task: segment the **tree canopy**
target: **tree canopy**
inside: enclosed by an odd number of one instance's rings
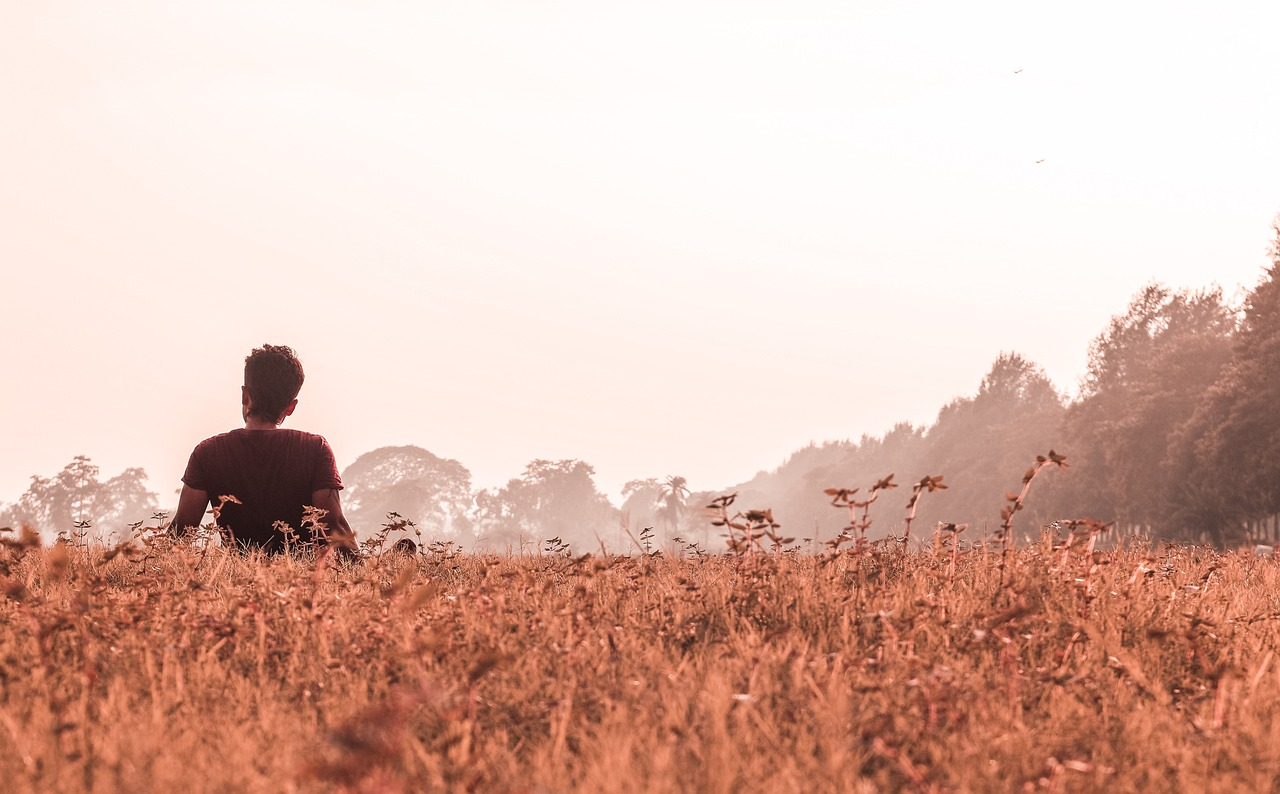
[[[500,489],[480,491],[476,496],[475,522],[478,545],[491,548],[523,549],[529,543],[538,545],[556,537],[577,549],[591,549],[603,544],[609,546],[618,533],[618,512],[594,484],[594,468],[583,461],[568,459],[554,461],[537,459],[528,464],[522,476],[511,480]]]
[[[100,480],[100,469],[87,456],[77,456],[60,472],[52,477],[32,476],[30,485],[15,504],[0,507],[0,526],[29,526],[48,536],[58,536],[115,542],[129,536],[129,524],[149,520],[157,510],[157,495],[145,487],[147,476],[142,468],[130,468],[104,482]]]
[[[471,473],[457,460],[441,458],[417,446],[381,447],[359,457],[341,473],[345,489],[343,504],[348,520],[359,535],[374,533],[386,522],[388,513],[396,513],[415,523],[428,539],[470,540],[470,522],[467,516],[472,504]]]
[[[1196,523],[1215,540],[1223,543],[1239,532],[1240,523],[1280,514],[1280,311],[1280,225],[1276,226],[1269,268],[1246,300],[1240,326],[1235,335],[1228,360],[1219,370],[1218,376],[1204,393],[1171,452],[1170,461],[1181,475],[1173,518],[1176,526],[1186,532]]]

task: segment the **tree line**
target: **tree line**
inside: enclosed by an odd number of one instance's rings
[[[1037,365],[1014,352],[999,355],[973,395],[950,401],[927,428],[901,424],[881,436],[805,447],[778,468],[739,486],[740,502],[773,506],[775,514],[790,522],[791,533],[810,531],[815,541],[833,535],[845,519],[842,514],[815,500],[824,487],[867,486],[891,471],[904,480],[941,474],[949,490],[925,498],[918,515],[921,527],[937,521],[972,523],[980,530],[997,527],[1000,508],[1033,458],[1052,448],[1067,455],[1069,467],[1040,482],[1018,524],[1033,529],[1058,520],[1089,517],[1115,524],[1120,531],[1221,546],[1280,539],[1280,287],[1280,229],[1277,225],[1269,263],[1256,287],[1237,306],[1226,302],[1221,289],[1175,289],[1156,282],[1143,287],[1089,345],[1087,371],[1073,399],[1059,393]],[[891,532],[902,515],[886,515],[878,533]]]
[[[628,481],[617,508],[596,487],[592,466],[580,460],[535,460],[502,487],[474,490],[467,467],[414,446],[383,447],[363,455],[343,471],[347,517],[362,536],[391,525],[402,534],[411,522],[427,541],[447,540],[476,549],[522,550],[566,543],[576,550],[668,547],[679,542],[710,551],[723,547],[704,508],[718,495],[737,491],[739,505],[771,509],[790,535],[815,545],[835,536],[847,523],[847,513],[826,502],[824,489],[866,487],[892,472],[903,484],[939,474],[948,489],[922,498],[914,526],[927,527],[941,521],[972,524],[977,535],[998,525],[1000,510],[1034,456],[1052,448],[1067,455],[1069,466],[1040,484],[1018,521],[1023,530],[1085,516],[1157,538],[1228,545],[1280,538],[1280,229],[1277,224],[1268,267],[1240,305],[1230,305],[1219,288],[1191,290],[1150,283],[1093,340],[1079,391],[1070,399],[1058,391],[1039,366],[1015,352],[1000,354],[972,394],[949,401],[928,427],[901,423],[880,436],[813,444],[797,451],[777,468],[733,488],[695,492],[681,475]],[[115,540],[157,510],[157,497],[144,487],[145,473],[136,467],[104,481],[88,458],[78,457],[54,478],[36,477],[16,503],[0,505],[0,527],[28,525],[50,532]],[[879,501],[871,538],[895,532],[906,515],[889,497]]]

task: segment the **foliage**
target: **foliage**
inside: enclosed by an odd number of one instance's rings
[[[1023,533],[1073,515],[1089,514],[1137,533],[1231,546],[1259,538],[1271,543],[1280,538],[1280,418],[1274,408],[1280,401],[1280,230],[1270,269],[1246,301],[1239,331],[1237,312],[1225,303],[1220,289],[1176,290],[1154,283],[1143,288],[1090,346],[1088,371],[1078,396],[1067,404],[1037,366],[1014,352],[999,355],[974,395],[953,399],[927,429],[901,424],[882,437],[814,445],[799,451],[777,469],[730,488],[750,504],[772,504],[779,519],[816,541],[849,540],[850,532],[817,506],[812,496],[833,482],[868,482],[884,471],[946,470],[946,498],[919,505],[918,523],[972,524],[980,534],[1000,531],[995,516],[1007,473],[1036,450],[1048,447],[1069,451],[1074,466],[1044,486],[1021,523]],[[881,523],[865,537],[869,541],[908,531],[905,524]]]
[[[1168,506],[1184,485],[1167,460],[1171,446],[1228,360],[1235,319],[1223,302],[1221,290],[1177,291],[1152,283],[1137,294],[1124,314],[1112,318],[1108,328],[1091,346],[1088,370],[1079,399],[1070,407],[1065,427],[1066,440],[1078,465],[1065,482],[1060,501],[1076,510],[1109,516],[1123,523],[1144,526],[1165,523],[1169,516]]]
[[[410,520],[429,539],[470,542],[470,525],[467,514],[472,505],[470,472],[458,461],[441,458],[417,446],[381,447],[361,456],[343,471],[344,493],[344,512],[353,528],[362,535],[377,534],[391,512]]]
[[[688,504],[691,494],[686,478],[676,475],[670,475],[660,481],[656,478],[627,481],[622,490],[623,502],[620,508],[621,520],[629,533],[637,535],[646,528],[661,526],[664,534],[663,545],[669,545],[680,533],[689,512]]]
[[[732,489],[746,503],[772,505],[776,515],[784,519],[792,532],[816,546],[839,535],[846,523],[838,512],[832,510],[818,497],[831,483],[858,483],[874,481],[886,471],[917,471],[924,467],[924,429],[901,422],[881,437],[865,435],[856,442],[844,441],[812,445],[797,451],[775,471],[762,474]],[[888,533],[892,527],[888,524],[883,532]]]
[[[931,526],[941,521],[986,522],[986,529],[996,529],[991,523],[1000,506],[999,496],[1008,489],[1008,472],[1018,470],[1038,452],[1058,443],[1064,408],[1062,399],[1040,368],[1017,353],[1000,354],[973,396],[955,399],[940,411],[936,423],[925,429],[902,423],[880,438],[865,436],[859,441],[812,446],[798,452],[780,468],[733,489],[752,504],[774,504],[776,514],[799,534],[824,543],[842,537],[848,540],[856,533],[812,498],[833,483],[873,482],[886,471],[916,471],[935,469],[947,471],[946,494],[939,500],[921,500],[913,482],[912,494],[904,500],[903,524],[880,522],[875,530],[866,530],[866,541],[910,533],[905,515],[918,525]],[[1035,506],[1030,517],[1033,526],[1053,518],[1046,499]],[[938,491],[940,482],[924,489]]]
[[[656,478],[630,480],[624,485],[622,491],[623,502],[620,507],[621,520],[628,532],[637,533],[644,527],[656,525],[660,506],[660,498],[662,486]]]
[[[621,539],[617,537],[618,513],[605,496],[597,490],[593,480],[594,470],[589,464],[571,459],[552,461],[537,459],[528,464],[521,478],[511,480],[500,489],[480,491],[476,496],[474,516],[477,548],[521,550],[527,547],[534,549],[543,541],[556,536],[576,547],[595,548],[601,545],[622,546]]]
[[[1271,264],[1245,304],[1243,320],[1234,338],[1229,360],[1198,404],[1193,417],[1182,430],[1170,458],[1180,475],[1179,483],[1190,487],[1173,495],[1174,519],[1182,527],[1198,520],[1220,542],[1231,525],[1242,520],[1280,513],[1280,386],[1280,223],[1276,225]]]
[[[85,456],[77,456],[60,472],[52,477],[33,476],[28,488],[15,504],[0,508],[0,526],[30,526],[51,537],[60,535],[83,542],[92,537],[111,541],[128,535],[128,522],[139,516],[149,516],[157,510],[157,496],[145,487],[147,476],[142,468],[130,468],[104,482],[100,480],[100,469]]]
[[[687,501],[691,493],[687,485],[687,480],[683,476],[671,475],[662,482],[659,488],[659,518],[667,530],[669,538],[675,534],[687,509]]]
[[[752,555],[766,552],[765,543],[767,539],[771,550],[779,551],[792,542],[795,538],[783,537],[778,531],[781,525],[775,521],[770,509],[750,509],[729,514],[729,509],[735,502],[737,495],[733,494],[715,498],[707,508],[715,513],[711,526],[723,528],[728,552],[737,555]]]
[[[1008,476],[1045,448],[1059,446],[1064,407],[1062,399],[1041,368],[1017,353],[1001,353],[982,380],[975,396],[956,399],[941,410],[937,420],[926,434],[927,449],[922,456],[930,469],[946,471],[950,490],[943,501],[921,512],[926,523],[941,520],[977,522],[987,520],[999,511],[1000,495],[1008,491]],[[1040,511],[1032,519],[1037,526],[1056,517]]]

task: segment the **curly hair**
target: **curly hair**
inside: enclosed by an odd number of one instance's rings
[[[299,393],[305,377],[302,365],[290,347],[265,344],[260,348],[255,349],[245,358],[244,384],[251,400],[250,416],[277,424],[283,421],[286,410]]]

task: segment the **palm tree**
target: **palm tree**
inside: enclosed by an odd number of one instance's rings
[[[667,540],[671,538],[679,526],[680,521],[686,509],[686,500],[690,493],[686,478],[681,476],[668,476],[661,485],[659,490],[658,499],[660,505],[658,513],[667,529]]]

